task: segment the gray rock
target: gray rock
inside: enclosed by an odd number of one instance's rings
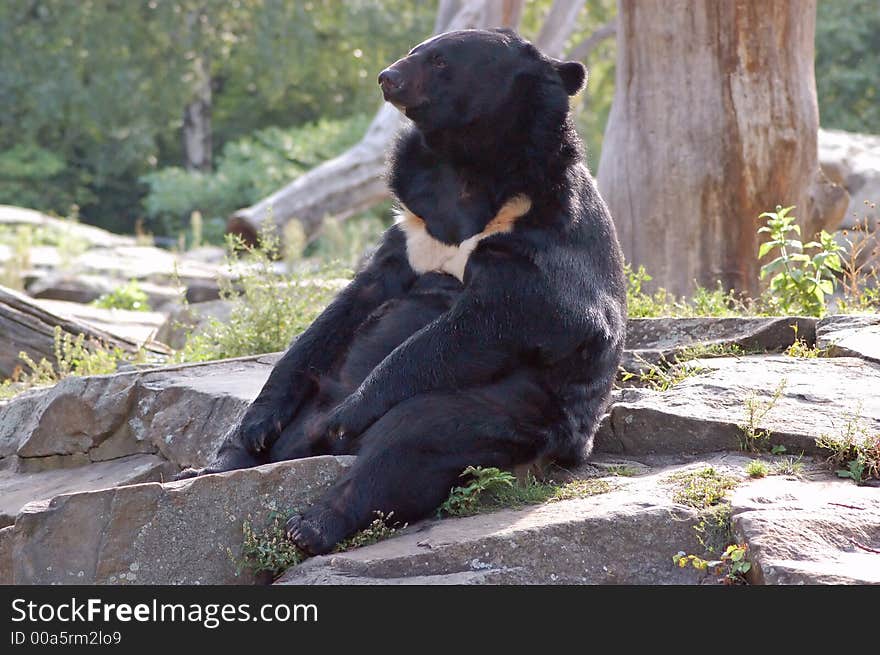
[[[880,314],[865,314],[863,315],[835,315],[824,318],[817,324],[816,333],[816,344],[819,348],[824,349],[829,356],[840,357],[858,357],[876,363],[880,363]]]
[[[27,285],[27,293],[35,298],[43,300],[52,300],[84,304],[92,302],[104,294],[112,292],[119,285],[112,279],[97,275],[86,275],[57,271],[47,273],[37,277]]]
[[[770,476],[735,489],[732,500],[732,520],[737,535],[749,545],[749,558],[753,565],[750,575],[752,582],[762,584],[880,584],[880,492],[875,488],[857,486],[849,481],[825,479],[821,481],[808,481]]]
[[[134,237],[116,234],[94,226],[68,220],[56,218],[41,213],[35,210],[7,205],[0,205],[0,224],[14,226],[29,226],[33,228],[41,228],[49,230],[61,236],[71,237],[83,242],[92,247],[133,246],[136,241]]]
[[[23,506],[32,501],[48,499],[61,494],[101,489],[136,483],[167,480],[179,469],[160,457],[153,455],[134,455],[104,462],[90,463],[81,466],[29,472],[10,468],[0,471],[0,526],[11,525]]]
[[[867,430],[880,430],[880,396],[870,390],[880,389],[880,367],[855,358],[801,359],[784,356],[754,356],[698,360],[693,364],[706,367],[705,372],[686,379],[664,392],[634,389],[620,393],[602,423],[596,437],[596,451],[623,454],[686,454],[739,449],[742,435],[739,425],[746,422],[746,399],[753,397],[757,403],[769,403],[783,379],[786,383],[776,404],[756,427],[773,432],[772,443],[785,445],[790,452],[817,453],[815,441],[821,434],[838,435],[849,418],[859,418]]]
[[[666,317],[662,318],[641,318],[629,319],[627,326],[626,348],[621,367],[633,373],[645,367],[645,363],[655,364],[664,359],[672,363],[676,354],[687,348],[714,346],[739,346],[744,352],[767,351],[782,351],[795,341],[795,331],[792,326],[797,326],[797,336],[809,344],[814,343],[816,319],[808,317],[761,317],[677,318]]]
[[[13,536],[13,526],[9,526],[4,528],[0,529],[0,585],[9,585],[13,584],[13,562],[12,558]]]
[[[55,300],[39,300],[37,304],[50,312],[86,323],[107,332],[139,343],[143,343],[155,339],[159,328],[166,322],[166,316],[162,313],[147,311],[131,311],[119,309],[106,309],[85,304]]]
[[[201,334],[209,323],[214,319],[223,322],[228,321],[233,304],[225,300],[214,300],[195,304],[174,305],[169,308],[169,314],[159,329],[156,335],[157,340],[175,349],[183,348],[188,334]]]
[[[673,565],[671,556],[678,551],[697,552],[699,548],[693,527],[698,521],[695,509],[672,502],[672,488],[664,482],[672,471],[635,478],[613,478],[614,491],[590,497],[462,518],[427,521],[408,528],[401,535],[365,548],[313,558],[287,571],[277,584],[693,584],[702,577],[692,569],[681,569]]]
[[[85,455],[91,461],[106,460],[139,453],[159,453],[178,467],[203,466],[212,459],[227,430],[257,394],[268,376],[276,356],[268,355],[102,376],[66,378],[52,388],[28,393],[0,407],[0,458],[15,454],[22,458],[71,457]]]
[[[876,226],[880,210],[880,135],[861,134],[837,130],[819,130],[818,138],[819,158],[822,169],[831,180],[845,187],[850,196],[850,203],[841,228],[850,229],[861,219],[868,218],[870,226]],[[866,205],[866,201],[876,203],[877,207],[872,208]]]
[[[238,575],[234,561],[241,553],[243,522],[249,519],[257,531],[266,526],[270,510],[301,509],[309,505],[349,466],[353,458],[317,457],[163,484],[150,483],[60,496],[25,506],[16,520],[13,539],[14,583],[21,584],[244,584],[259,581],[247,570]]]

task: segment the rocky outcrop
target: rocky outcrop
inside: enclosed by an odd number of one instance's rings
[[[829,356],[859,357],[873,363],[880,364],[880,315],[874,314],[864,315],[835,315],[824,318],[818,323],[816,333],[816,345]]]
[[[102,461],[139,453],[158,453],[177,467],[204,466],[213,457],[227,429],[259,391],[269,374],[275,356],[267,355],[199,364],[89,377],[68,377],[50,389],[30,392],[0,408],[0,458],[15,455],[24,459],[55,457],[68,458],[76,465],[82,461]]]
[[[7,469],[0,471],[0,527],[12,524],[23,506],[35,500],[49,499],[65,493],[100,489],[151,481],[159,482],[169,480],[178,469],[163,458],[155,455],[137,454],[99,462],[90,462],[85,458],[81,466],[51,469],[53,462],[47,461],[54,458],[41,458],[35,463],[26,459],[6,458]]]
[[[612,491],[598,495],[469,517],[428,521],[408,528],[402,535],[374,545],[346,552],[313,558],[287,571],[277,584],[695,584],[701,577],[696,571],[672,566],[671,556],[679,549],[693,552],[699,548],[693,526],[698,522],[696,509],[674,502],[668,479],[680,466],[637,478],[614,478]]]
[[[849,208],[840,229],[850,229],[867,217],[870,226],[876,226],[880,210],[880,135],[862,134],[837,130],[819,130],[818,138],[819,158],[821,167],[831,180],[845,187],[850,196]],[[871,203],[878,205],[871,207]]]
[[[709,318],[679,318],[665,317],[628,319],[626,348],[621,366],[627,371],[634,372],[645,368],[646,364],[656,364],[664,360],[672,364],[676,357],[686,351],[722,347],[737,347],[743,352],[775,352],[783,350],[792,344],[797,337],[809,344],[814,343],[816,319],[808,317],[731,317]]]
[[[21,584],[241,584],[257,582],[257,577],[245,570],[240,572],[235,564],[241,554],[243,521],[248,520],[258,532],[266,526],[270,511],[307,508],[350,464],[352,458],[317,457],[163,484],[150,483],[63,495],[27,505],[16,519],[13,539],[14,583]]]
[[[813,481],[779,477],[772,477],[741,486],[732,494],[733,526],[740,539],[749,545],[750,559],[753,565],[750,575],[751,581],[758,584],[880,584],[880,490],[873,487],[857,487],[852,482],[825,479]]]
[[[689,365],[701,371],[662,392],[643,389],[624,390],[618,394],[596,437],[596,451],[626,454],[685,454],[740,449],[744,435],[741,426],[748,423],[748,406],[753,405],[757,409],[771,407],[753,426],[757,431],[770,431],[772,444],[784,445],[792,452],[817,453],[816,439],[824,434],[838,435],[847,419],[856,417],[869,430],[880,430],[880,396],[865,391],[880,387],[880,368],[855,358],[803,359],[785,356],[754,356],[696,360]]]

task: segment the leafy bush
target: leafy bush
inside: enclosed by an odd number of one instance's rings
[[[177,355],[178,361],[195,362],[274,352],[286,349],[293,337],[307,328],[351,275],[351,271],[331,265],[312,273],[280,274],[277,269],[280,252],[280,239],[266,229],[260,236],[257,246],[249,246],[233,234],[227,237],[227,266],[231,275],[219,279],[221,297],[231,303],[231,313],[226,321],[212,320],[203,332],[189,335],[183,348]],[[236,272],[239,278],[233,283]]]
[[[149,311],[148,295],[141,289],[137,280],[133,279],[124,285],[115,289],[111,292],[104,294],[92,302],[93,306],[109,309],[120,309],[134,311]]]
[[[221,233],[226,218],[238,208],[257,202],[311,168],[339,154],[359,140],[369,124],[369,118],[363,114],[340,120],[322,120],[291,129],[272,127],[257,131],[250,136],[228,143],[219,157],[215,173],[188,171],[178,167],[168,167],[143,176],[142,180],[150,189],[144,201],[145,210],[158,232],[175,235],[187,226],[193,212],[198,211],[205,219],[207,240]]]
[[[635,271],[630,264],[626,264],[628,315],[632,318],[645,318],[665,316],[681,317],[712,316],[720,317],[748,313],[749,309],[736,296],[733,290],[724,291],[719,280],[717,287],[711,290],[697,285],[691,299],[677,298],[661,287],[652,294],[644,290],[644,285],[653,279],[641,264]]]
[[[759,228],[758,233],[769,233],[770,239],[759,246],[758,259],[763,258],[775,249],[778,253],[774,259],[761,267],[760,278],[764,279],[768,274],[774,274],[770,281],[766,304],[785,314],[804,314],[812,316],[822,316],[826,310],[826,297],[832,294],[836,285],[835,273],[843,273],[839,252],[841,248],[825,230],[820,231],[819,242],[814,241],[804,244],[795,235],[800,237],[801,229],[795,222],[796,218],[789,213],[794,207],[777,206],[775,212],[764,212],[759,217],[767,219],[767,225]],[[811,257],[804,250],[815,250]]]

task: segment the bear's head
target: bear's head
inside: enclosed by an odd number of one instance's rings
[[[507,123],[511,113],[528,114],[538,111],[562,115],[557,119],[561,121],[568,110],[568,97],[578,92],[585,82],[586,70],[579,62],[562,62],[547,56],[509,29],[491,30],[462,30],[442,34],[417,45],[409,54],[381,72],[378,78],[385,100],[393,104],[410,118],[420,130],[427,133],[468,127],[476,122]]]

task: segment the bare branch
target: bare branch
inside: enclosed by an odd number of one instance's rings
[[[586,0],[555,0],[539,33],[534,43],[537,47],[550,56],[558,58],[562,56],[565,44],[575,27],[577,16],[583,8]]]
[[[571,49],[567,56],[569,60],[580,61],[585,61],[596,47],[602,42],[607,39],[616,36],[617,30],[617,19],[615,18],[597,29],[591,34],[577,45]]]

